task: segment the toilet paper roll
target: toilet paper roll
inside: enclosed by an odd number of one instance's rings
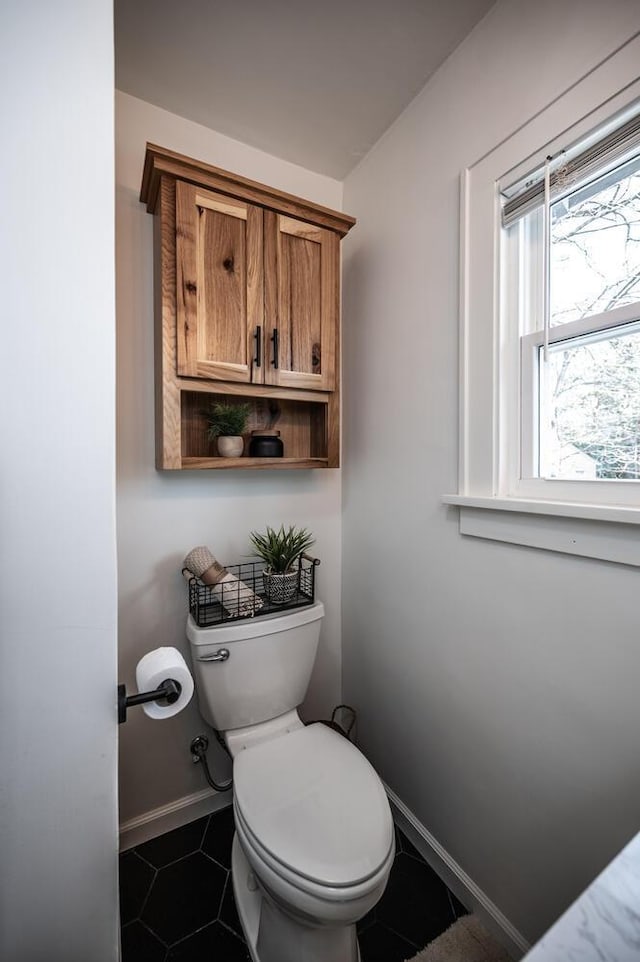
[[[152,691],[158,688],[166,679],[173,679],[182,687],[179,697],[172,705],[163,700],[150,702],[142,705],[144,712],[153,719],[169,718],[177,714],[189,703],[194,691],[194,682],[182,654],[174,647],[161,647],[147,653],[141,658],[136,667],[136,681],[139,692]]]

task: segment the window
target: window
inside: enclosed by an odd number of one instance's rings
[[[463,172],[461,196],[460,445],[458,493],[443,495],[444,503],[460,506],[460,532],[475,536],[640,566],[640,263],[640,83],[637,72],[640,50],[638,35]]]
[[[505,201],[503,254],[507,292],[502,321],[509,337],[520,339],[519,397],[513,399],[519,409],[519,421],[512,434],[520,438],[519,462],[512,461],[509,487],[512,492],[548,487],[529,483],[537,481],[640,481],[640,119],[634,119],[606,138],[609,148],[597,163],[598,144],[589,148],[589,169],[585,178],[583,154],[569,164],[562,155],[555,167],[548,163],[550,200],[545,209],[544,196],[538,189],[536,206],[532,208],[531,187],[524,211],[518,211],[517,198]],[[609,488],[599,493],[615,503],[639,499],[639,491],[624,492]],[[555,496],[547,490],[538,490],[539,497]],[[617,138],[618,150],[612,159],[612,144]]]

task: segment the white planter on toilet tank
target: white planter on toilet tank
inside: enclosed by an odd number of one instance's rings
[[[293,611],[206,629],[198,628],[190,617],[187,626],[200,711],[204,719],[223,734],[234,760],[234,813],[236,828],[232,865],[234,890],[238,911],[254,962],[355,962],[359,959],[355,923],[374,906],[384,891],[395,852],[392,817],[382,784],[367,759],[345,738],[321,723],[304,727],[296,709],[304,698],[315,658],[324,608],[320,602]]]

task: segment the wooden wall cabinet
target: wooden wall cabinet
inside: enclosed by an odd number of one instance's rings
[[[152,145],[147,147],[140,199],[155,216],[156,349],[156,413],[157,467],[164,469],[205,468],[283,468],[336,467],[339,463],[339,358],[340,336],[339,301],[339,241],[355,222],[353,218]],[[207,436],[203,410],[210,400],[232,395],[251,403],[249,430],[272,427],[280,430],[285,452],[284,459],[219,458]]]

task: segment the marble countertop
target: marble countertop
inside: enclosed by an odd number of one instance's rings
[[[527,954],[522,962],[640,962],[640,834],[638,834],[605,869]]]

